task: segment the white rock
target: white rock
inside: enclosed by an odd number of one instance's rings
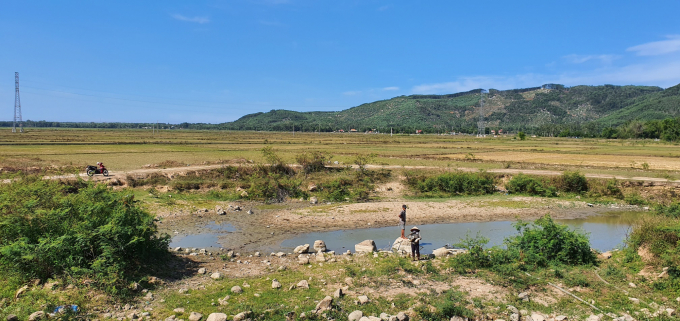
[[[245,311],[247,312],[242,312],[238,314],[237,314],[233,317],[233,321],[245,321],[250,316],[252,312],[250,311]]]
[[[529,294],[527,292],[523,292],[519,294],[518,297],[520,299],[523,301],[529,301]]]
[[[356,321],[360,320],[363,316],[363,312],[358,310],[355,310],[348,315],[348,321]]]
[[[324,255],[320,250],[316,255],[315,258],[316,261],[319,262],[325,262],[326,260],[325,256]]]
[[[392,251],[403,255],[410,255],[411,253],[411,242],[407,239],[403,239],[399,236],[394,242],[392,246]]]
[[[29,321],[33,321],[42,320],[47,318],[47,316],[44,311],[36,311],[30,315],[28,319]]]
[[[308,244],[303,244],[305,245],[300,245],[295,248],[293,252],[296,254],[307,253],[309,250],[310,245]]]
[[[309,285],[307,280],[302,280],[298,282],[296,286],[297,288],[308,289],[309,289]]]
[[[632,301],[633,304],[639,304],[640,302],[640,300],[636,298],[629,297],[629,300]]]
[[[563,315],[560,315],[554,318],[556,319],[554,320],[559,321],[567,321],[568,319],[568,317]]]
[[[666,314],[668,315],[666,316],[672,317],[670,316],[675,316],[676,314],[676,310],[671,308],[667,308],[668,309],[665,309]]]
[[[535,312],[534,311],[531,315],[531,319],[534,321],[545,321],[545,317],[542,315]]]
[[[384,312],[380,314],[380,320],[383,321],[388,321],[390,317],[390,315],[386,313],[384,313]]]
[[[201,320],[203,316],[200,313],[196,312],[191,312],[189,318],[187,318],[191,321],[197,321]]]
[[[242,288],[239,286],[233,286],[230,291],[231,291],[231,293],[239,294],[243,292]]]
[[[201,268],[198,270],[198,274],[204,274],[206,273],[206,269],[205,268]]]
[[[226,321],[227,319],[227,315],[223,313],[211,313],[206,320],[207,321]]]
[[[591,314],[587,319],[586,317],[586,321],[599,321],[600,319],[600,317],[596,315]]]
[[[634,283],[630,282],[629,285],[629,287],[634,288],[636,288],[636,285]]]
[[[331,310],[332,306],[332,297],[328,296],[325,297],[325,298],[318,303],[314,311],[318,314],[323,313],[321,312],[326,311]]]
[[[400,321],[408,321],[409,319],[408,315],[407,315],[403,312],[399,312],[397,315],[397,320]]]
[[[303,256],[301,255],[298,259],[298,263],[301,265],[309,264],[309,262],[310,262],[308,257],[307,256]]]
[[[359,304],[363,304],[361,305],[368,303],[370,301],[368,297],[364,295],[357,297]]]
[[[358,253],[365,253],[376,252],[377,250],[375,242],[372,240],[365,240],[355,245],[355,252]]]
[[[272,283],[272,288],[275,289],[281,288],[281,283],[275,279],[274,279]]]
[[[324,252],[327,250],[326,245],[324,241],[322,240],[316,240],[314,243],[313,247],[315,251],[316,252],[320,252],[318,251]]]
[[[318,202],[318,201],[317,197],[314,196],[310,198],[310,204],[317,204]]]
[[[184,313],[185,311],[185,309],[183,308],[175,308],[173,311],[176,313]]]
[[[222,275],[218,272],[212,273],[210,277],[215,280],[218,280],[222,278]]]

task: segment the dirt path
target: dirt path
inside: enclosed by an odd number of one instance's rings
[[[127,175],[147,175],[152,173],[175,174],[190,171],[214,169],[226,166],[223,164],[215,165],[195,165],[183,167],[165,168],[147,168],[135,170],[119,172],[111,171],[109,176],[95,175],[92,180],[99,181],[104,181],[114,179],[124,181]],[[680,180],[671,180],[663,178],[651,177],[630,177],[617,175],[584,173],[587,178],[627,180],[660,183],[680,184]],[[549,176],[554,176],[563,175],[561,171],[523,169],[490,169],[486,172],[504,174],[517,174],[521,173],[534,175]],[[366,168],[371,169],[445,169],[452,171],[456,170],[470,172],[475,172],[480,169],[474,168],[447,168],[432,166],[409,166],[387,165],[367,165]],[[82,178],[87,178],[86,174],[82,173],[77,175],[69,175],[47,176],[44,179],[56,179],[81,177]],[[252,166],[241,164],[230,164],[233,166]],[[291,164],[290,167],[299,167],[299,165]],[[328,167],[343,167],[336,165]],[[359,168],[355,165],[350,165],[354,168]],[[4,182],[9,182],[9,180],[4,180]]]

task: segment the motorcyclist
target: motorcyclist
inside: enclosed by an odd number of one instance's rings
[[[103,171],[105,168],[103,163],[99,162],[97,162],[97,164],[99,167],[100,174],[101,173],[103,173]]]

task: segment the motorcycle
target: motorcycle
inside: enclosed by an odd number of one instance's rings
[[[101,169],[93,165],[88,165],[86,169],[86,172],[88,176],[92,176],[96,174],[101,174],[105,176],[108,176],[109,174],[108,170],[105,168],[103,168]]]

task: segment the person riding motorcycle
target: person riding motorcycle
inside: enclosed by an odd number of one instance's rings
[[[100,172],[104,173],[103,172],[103,171],[105,168],[103,163],[99,162],[97,162],[97,164],[99,167]]]

